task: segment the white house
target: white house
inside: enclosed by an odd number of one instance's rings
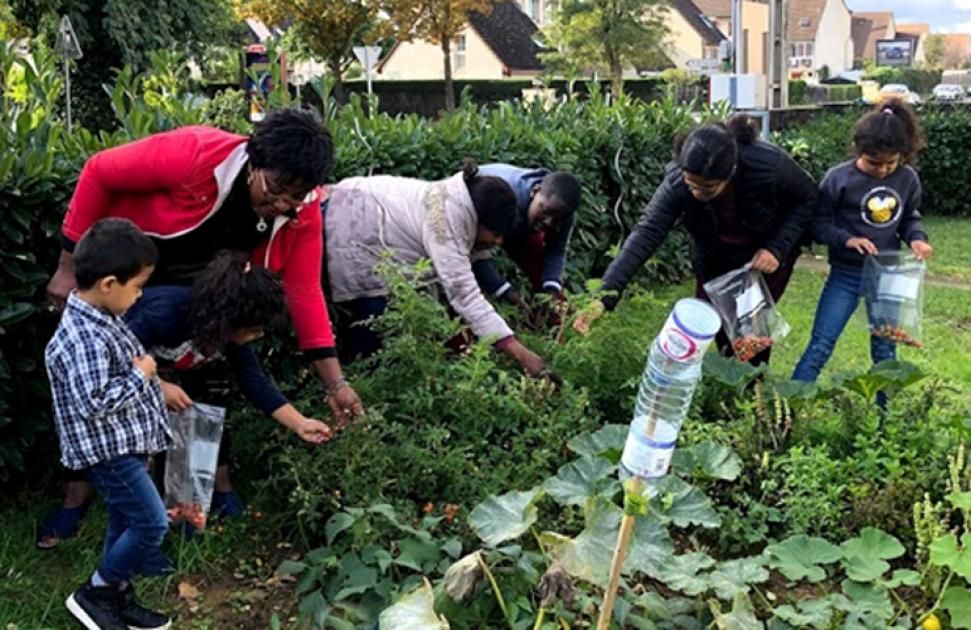
[[[852,14],[843,0],[790,0],[788,16],[788,31],[790,76],[811,78],[817,76],[818,70],[824,67],[828,68],[830,75],[837,75],[853,67],[854,51],[852,32]]]

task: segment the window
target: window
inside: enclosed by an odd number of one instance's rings
[[[539,25],[543,24],[542,5],[542,0],[528,0],[530,5],[530,10],[529,14],[533,21]]]
[[[799,23],[800,27],[810,27],[812,22],[810,17],[804,17],[800,18]]]
[[[453,70],[460,70],[464,68],[466,64],[466,37],[462,35],[453,40],[454,59],[453,62]]]
[[[802,42],[794,42],[790,44],[789,55],[789,67],[798,67],[809,68],[813,67],[814,43],[810,41],[804,41]]]

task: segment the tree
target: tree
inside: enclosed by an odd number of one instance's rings
[[[82,124],[92,129],[107,128],[114,124],[109,102],[102,89],[102,85],[111,82],[115,71],[128,63],[138,70],[146,69],[152,52],[175,49],[197,57],[208,47],[228,42],[233,29],[233,15],[228,0],[167,0],[161,9],[154,0],[108,0],[101,2],[70,0],[7,0],[19,24],[53,44],[60,16],[69,15],[85,57],[78,62],[72,86],[72,101],[77,101],[77,116]]]
[[[373,44],[390,34],[392,23],[387,17],[396,13],[393,0],[236,0],[237,13],[243,17],[254,17],[270,25],[292,24],[293,35],[307,51],[325,61],[329,70],[335,81],[334,96],[340,103],[346,100],[342,76],[354,59],[353,48],[357,43]]]
[[[399,25],[415,24],[410,35],[434,43],[440,47],[443,55],[446,109],[451,110],[455,108],[455,97],[453,83],[451,61],[451,43],[465,28],[468,22],[468,15],[472,10],[488,16],[491,12],[493,4],[491,0],[403,0],[396,18]]]
[[[924,46],[925,48],[925,56],[926,62],[931,68],[940,69],[944,58],[946,43],[946,38],[940,34],[931,34],[926,38]]]
[[[548,37],[557,52],[543,54],[544,62],[607,72],[611,78],[613,93],[619,96],[623,90],[623,75],[625,67],[655,67],[665,58],[664,41],[668,33],[665,23],[668,0],[564,0],[556,13]]]

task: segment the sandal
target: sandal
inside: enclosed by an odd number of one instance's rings
[[[81,522],[86,516],[92,502],[89,500],[79,506],[71,508],[60,507],[49,514],[42,523],[37,533],[36,544],[37,549],[46,551],[56,548],[61,542],[74,536]]]

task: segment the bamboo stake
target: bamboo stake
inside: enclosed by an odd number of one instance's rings
[[[609,580],[600,611],[597,630],[608,630],[619,587],[619,582],[629,546],[636,518],[634,514],[628,514],[625,509],[613,555]],[[658,420],[652,410],[645,432],[646,437],[653,438]],[[643,490],[643,481],[638,477],[634,477],[629,483],[629,490],[633,494],[641,494]],[[628,490],[625,487],[625,495]]]

